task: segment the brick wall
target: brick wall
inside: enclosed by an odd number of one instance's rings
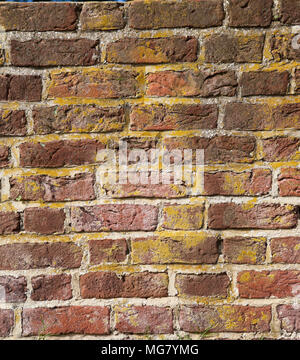
[[[205,335],[212,339],[299,338],[300,324],[300,238],[299,234],[300,156],[300,50],[292,46],[293,39],[300,31],[300,2],[296,0],[202,0],[160,1],[133,1],[126,3],[0,4],[0,118],[1,209],[0,215],[0,336],[4,338],[38,338],[50,335],[77,338],[108,338],[201,339]],[[120,139],[147,151],[154,148],[204,149],[205,160],[204,187],[200,194],[193,194],[184,182],[178,185],[100,185],[98,173],[100,162],[98,154],[100,149],[116,148]]]

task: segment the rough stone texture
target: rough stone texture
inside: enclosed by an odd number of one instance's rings
[[[14,325],[14,314],[13,310],[5,309],[0,309],[0,336],[3,337],[8,336],[10,333]]]
[[[63,233],[64,229],[65,213],[63,209],[41,208],[33,207],[25,209],[24,214],[24,225],[25,231],[43,234]]]
[[[18,303],[26,301],[27,295],[26,297],[27,283],[25,277],[16,277],[18,278],[11,276],[0,276],[0,301],[6,303]]]
[[[265,238],[254,238],[236,237],[231,238],[225,238],[223,242],[223,249],[224,259],[226,263],[241,264],[265,264],[266,254],[267,242]]]
[[[300,5],[298,1],[296,0],[281,0],[281,20],[282,24],[291,25],[299,25],[300,23]]]
[[[0,110],[0,135],[3,136],[22,136],[26,135],[26,126],[27,122],[26,118],[25,111],[21,110]]]
[[[118,263],[126,261],[127,254],[129,251],[126,240],[124,239],[103,239],[101,240],[93,240],[89,241],[89,245],[90,261],[91,264],[112,263]]]
[[[71,275],[61,274],[63,275],[42,275],[36,276],[31,278],[32,290],[31,295],[31,299],[35,301],[58,300],[67,300],[72,298]]]
[[[271,239],[270,246],[272,259],[272,263],[281,263],[300,264],[300,237],[285,237],[283,238],[275,238]]]
[[[285,168],[283,169],[282,169],[280,174],[278,178],[279,192],[280,196],[300,196],[300,169],[294,168]]]
[[[0,211],[0,235],[2,235],[11,234],[19,231],[20,229],[20,214],[17,212],[6,212]]]
[[[281,328],[288,332],[299,332],[300,330],[300,314],[298,305],[280,305],[276,307],[277,311],[277,314],[279,319],[281,323]]]

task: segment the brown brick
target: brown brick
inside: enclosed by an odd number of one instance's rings
[[[77,17],[77,8],[76,4],[67,3],[65,4],[55,3],[41,4],[43,3],[35,4],[21,4],[16,3],[12,4],[0,4],[0,22],[1,28],[7,31],[68,31],[76,29]]]
[[[26,232],[32,232],[36,233],[43,234],[64,233],[64,229],[65,213],[63,209],[39,208],[35,207],[25,209],[24,214],[24,227]]]
[[[173,333],[173,321],[172,310],[169,308],[153,306],[131,306],[129,307],[119,307],[115,308],[116,324],[116,330],[122,333],[145,334],[166,334]]]
[[[156,229],[158,218],[158,209],[156,206],[148,205],[120,204],[105,205],[101,205],[82,207],[73,207],[71,210],[71,225],[74,231],[79,232],[83,231],[88,232],[111,231],[132,231],[136,230],[149,231]]]
[[[23,101],[21,100],[30,101],[40,101],[42,92],[42,80],[40,76],[34,75],[12,75],[4,74],[0,76],[0,100],[12,100]]]
[[[1,302],[10,303],[17,303],[26,301],[26,295],[27,285],[26,278],[22,276],[21,277],[5,276],[0,276],[0,300]]]
[[[91,306],[71,306],[67,307],[45,308],[23,309],[22,316],[22,336],[40,335],[81,334],[92,334],[96,335],[107,334],[110,332],[109,327],[110,322],[109,317],[110,312],[109,307]]]
[[[284,237],[282,238],[275,238],[271,239],[270,246],[272,259],[272,263],[281,263],[300,264],[300,237]]]
[[[203,222],[204,204],[197,204],[193,205],[185,204],[181,205],[177,204],[170,204],[164,206],[162,210],[162,226],[164,229],[183,230],[198,230],[202,228]]]
[[[129,26],[136,29],[154,29],[165,28],[182,27],[203,28],[222,25],[224,15],[223,4],[221,0],[208,0],[196,1],[186,0],[181,2],[173,1],[137,1],[130,3],[129,12]]]
[[[263,149],[262,154],[262,160],[274,162],[279,161],[284,161],[295,160],[299,159],[299,151],[300,139],[291,137],[275,137],[262,140]]]
[[[79,66],[77,65],[86,66],[96,64],[100,62],[100,51],[98,48],[99,41],[86,39],[82,38],[83,39],[36,39],[25,41],[12,40],[10,45],[11,49],[11,63],[13,66],[34,67],[65,66]]]
[[[276,309],[277,310],[277,314],[281,324],[281,329],[282,329],[288,332],[299,332],[300,330],[300,318],[299,305],[278,305]]]
[[[230,0],[228,9],[229,13],[229,26],[236,27],[267,27],[271,24],[272,18],[272,12],[273,0],[263,0],[265,1],[257,0],[249,0],[245,1],[241,0]]]
[[[13,233],[19,232],[20,228],[20,214],[16,212],[8,212],[0,211],[0,235],[12,234]]]
[[[130,130],[145,131],[183,130],[204,129],[213,129],[217,127],[218,113],[218,107],[215,105],[191,104],[178,104],[170,106],[161,104],[157,105],[136,105],[131,108],[130,117]]]
[[[14,312],[13,310],[5,309],[0,309],[0,336],[3,337],[9,336],[9,335],[11,332],[14,325]]]
[[[290,75],[288,71],[276,72],[278,71],[252,71],[254,72],[243,73],[241,79],[241,84],[242,96],[254,96],[265,95],[269,96],[276,95],[283,95],[287,94],[289,82]]]
[[[9,165],[10,161],[10,151],[9,147],[4,145],[0,145],[0,168],[7,167]]]
[[[80,16],[81,29],[84,31],[105,30],[112,30],[121,29],[125,26],[125,22],[123,4],[119,3],[84,3]]]
[[[260,271],[253,271],[244,271],[239,273],[238,276],[237,281],[239,292],[240,297],[245,298],[268,298],[272,296],[280,298],[295,296],[300,293],[299,285],[300,279],[300,271],[284,270]]]
[[[181,71],[175,71],[168,70],[164,71],[160,71],[153,73],[149,73],[146,77],[146,82],[147,88],[145,93],[149,96],[157,96],[161,97],[165,96],[180,97],[200,96],[204,97],[221,96],[235,96],[237,87],[237,82],[235,74],[233,71],[214,71],[216,72],[208,71],[202,72],[189,70]]]
[[[230,282],[230,280],[226,273],[222,273],[218,274],[201,274],[197,275],[187,274],[177,274],[175,281],[175,286],[178,291],[179,296],[188,296],[186,297],[195,296],[203,296],[208,297],[212,296],[217,297],[226,297],[228,293],[228,289]]]
[[[192,37],[174,36],[167,38],[123,38],[107,45],[106,54],[106,58],[109,63],[120,63],[127,64],[125,63],[148,64],[171,63],[182,62],[191,62],[197,59],[198,42],[196,38]]]
[[[279,192],[280,196],[300,196],[300,169],[296,168],[283,168],[278,178],[278,180]]]
[[[104,263],[115,263],[124,262],[129,251],[126,240],[124,239],[103,239],[101,240],[90,240],[89,243],[90,263],[94,265]]]
[[[266,256],[266,251],[267,243],[265,238],[255,238],[235,237],[230,238],[225,238],[223,241],[223,251],[224,259],[226,263],[242,264],[264,264]]]
[[[60,275],[39,275],[31,278],[32,288],[31,299],[35,301],[66,300],[72,298],[71,275],[62,274]]]
[[[282,24],[293,25],[299,25],[300,23],[300,3],[296,0],[281,0],[281,22]]]
[[[264,36],[262,35],[243,36],[243,35],[234,36],[225,34],[219,35],[213,35],[207,38],[204,44],[205,50],[205,58],[206,62],[213,63],[258,63],[262,62],[263,54],[264,40]]]
[[[12,177],[9,179],[10,185],[10,199],[25,201],[45,201],[49,202],[56,201],[79,200],[92,200],[96,197],[94,189],[94,185],[95,179],[93,174],[87,173],[81,173],[73,176],[59,177],[53,177],[45,175],[39,175],[16,177]]]
[[[72,243],[62,242],[57,242],[53,243],[17,243],[0,245],[0,270],[24,270],[50,267],[68,269],[77,268],[81,266],[82,253],[81,249],[76,245]]]
[[[252,306],[228,305],[211,307],[202,305],[196,305],[194,306],[182,306],[179,315],[179,322],[181,330],[189,332],[203,332],[208,330],[213,333],[220,332],[235,332],[239,333],[250,332],[266,332],[270,330],[270,322],[272,317],[271,312],[271,306],[258,307]]]
[[[296,94],[300,94],[300,69],[296,69],[295,72],[295,92]]]
[[[25,112],[24,110],[0,110],[0,135],[5,136],[22,136],[26,135],[26,122],[27,124]]]
[[[211,229],[285,229],[297,227],[298,216],[295,207],[291,205],[271,204],[266,203],[254,205],[229,203],[222,203],[220,204],[211,204],[208,210],[208,227]]]
[[[293,41],[297,40],[296,36],[298,36],[296,34],[286,33],[280,34],[282,33],[276,33],[270,37],[270,48],[273,59],[273,60],[278,61],[287,60],[300,60],[300,49],[295,49],[293,45]]]
[[[119,69],[113,69],[109,70],[105,68],[101,69],[88,69],[80,71],[53,71],[50,75],[51,80],[48,89],[48,97],[53,98],[57,97],[62,98],[66,97],[85,98],[114,98],[137,97],[139,94],[139,85],[138,78],[139,74],[135,71]]]
[[[163,273],[158,273],[144,272],[127,274],[120,277],[119,278],[115,272],[92,272],[80,276],[80,289],[82,298],[122,298],[138,297],[142,298],[157,297],[164,297],[168,295],[168,275]]]
[[[32,112],[34,124],[34,133],[37,134],[64,133],[92,133],[117,131],[123,130],[125,123],[125,113],[123,107],[101,107],[93,105],[87,105],[73,106],[66,105],[62,106],[40,107],[35,107]]]

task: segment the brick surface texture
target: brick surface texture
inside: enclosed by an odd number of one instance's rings
[[[31,3],[1,2],[0,10],[0,173],[0,339],[155,339],[281,339],[300,340],[300,38],[300,0],[129,0],[125,2],[40,2]],[[197,187],[188,176],[177,178],[172,171],[184,153],[185,169],[197,171],[199,149],[204,155],[201,171],[203,186]],[[128,172],[124,178],[122,158],[127,158]],[[155,171],[146,164],[157,159]],[[103,182],[103,175],[114,181]],[[167,163],[169,172],[162,171]]]

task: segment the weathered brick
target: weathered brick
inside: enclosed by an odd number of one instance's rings
[[[36,175],[30,176],[12,177],[9,179],[10,185],[10,199],[25,201],[45,201],[49,202],[56,201],[79,200],[93,200],[96,196],[93,188],[95,180],[94,175],[89,173],[81,173],[73,176],[57,177],[53,177],[46,175]]]
[[[250,270],[252,271],[243,271],[238,274],[237,283],[240,297],[245,298],[268,298],[272,296],[280,298],[295,296],[300,294],[299,282],[300,282],[300,271],[284,270],[260,271]]]
[[[264,35],[241,35],[235,36],[224,34],[219,35],[212,35],[207,38],[204,44],[205,52],[205,60],[210,63],[258,63],[262,62],[263,55],[264,39]]]
[[[201,332],[208,330],[213,333],[220,332],[238,332],[242,333],[247,332],[266,332],[270,330],[270,322],[272,317],[271,312],[271,307],[269,306],[258,307],[252,306],[228,305],[211,307],[202,305],[196,305],[194,306],[182,306],[179,315],[179,322],[181,330],[189,332]]]
[[[281,0],[281,22],[282,24],[293,25],[299,25],[300,23],[300,3],[296,0]]]
[[[295,160],[299,159],[299,151],[300,139],[292,137],[283,136],[281,137],[275,137],[264,139],[262,141],[263,148],[262,155],[262,160],[274,162],[279,161],[284,161]]]
[[[288,332],[299,332],[300,330],[300,318],[299,305],[278,305],[276,309],[279,320],[280,320],[281,328],[282,329]]]
[[[20,214],[17,212],[10,212],[0,211],[0,235],[12,234],[13,233],[19,232],[20,228]]]
[[[0,100],[12,100],[23,101],[21,100],[30,101],[40,101],[42,92],[42,80],[40,76],[36,75],[12,75],[4,74],[0,76]]]
[[[247,237],[249,238],[241,237],[233,237],[231,238],[225,238],[223,241],[223,251],[224,259],[226,263],[242,264],[264,264],[266,256],[266,251],[267,243],[265,238],[259,238]]]
[[[296,94],[300,94],[300,69],[296,69],[295,72],[295,92]]]
[[[67,300],[72,298],[71,275],[62,274],[60,275],[39,275],[31,278],[32,290],[31,295],[31,299],[35,301],[58,300]]]
[[[22,136],[26,135],[26,126],[27,122],[25,112],[24,110],[0,110],[0,135],[5,136]]]
[[[115,272],[92,272],[80,276],[80,289],[82,298],[121,298],[138,297],[142,298],[157,297],[164,297],[168,295],[168,275],[164,273],[157,273],[145,272],[126,274],[119,277]]]
[[[298,38],[295,38],[297,35],[289,33],[276,33],[270,37],[270,51],[272,55],[273,60],[277,61],[288,60],[300,60],[300,49],[294,48],[293,43]]]
[[[263,0],[265,1],[257,0],[249,0],[245,1],[241,0],[230,0],[228,9],[229,13],[229,26],[236,27],[266,27],[270,25],[272,20],[272,12],[273,0]]]
[[[0,145],[0,168],[7,167],[9,165],[10,161],[10,151],[9,147],[4,145]]]
[[[178,104],[170,106],[160,104],[158,105],[136,105],[131,108],[130,117],[130,129],[140,131],[153,131],[176,130],[210,129],[213,129],[217,127],[218,113],[218,107],[215,105],[193,104]]]
[[[84,139],[82,140],[61,140],[42,143],[25,142],[19,146],[20,154],[20,165],[23,167],[53,167],[51,168],[76,165],[82,165],[96,162],[96,155],[98,149],[104,148],[104,145],[98,142],[97,140]]]
[[[13,310],[5,309],[0,309],[0,336],[3,337],[9,336],[9,335],[11,332],[14,325],[14,314]]]
[[[174,36],[173,37],[159,38],[124,38],[108,44],[106,50],[106,58],[109,63],[131,63],[144,64],[142,63],[151,64],[185,62],[191,62],[197,59],[198,42],[196,38],[192,37]]]
[[[139,94],[139,86],[138,78],[139,74],[135,71],[119,69],[108,69],[104,68],[95,70],[92,69],[88,69],[80,71],[54,71],[50,74],[51,80],[48,89],[48,97],[51,98],[59,97],[92,98],[114,98],[137,97]]]
[[[281,263],[300,264],[300,237],[283,237],[281,238],[275,238],[271,239],[270,246],[272,259],[272,263]]]
[[[65,4],[55,3],[41,4],[43,3],[35,4],[21,4],[16,3],[12,4],[0,4],[0,22],[1,28],[7,31],[68,31],[76,29],[77,21],[77,8],[76,4],[67,3]]]
[[[215,263],[217,262],[219,255],[219,238],[208,234],[200,233],[195,234],[190,234],[187,236],[174,235],[157,237],[140,238],[132,239],[131,244],[131,255],[132,263],[137,264],[161,264],[184,263],[188,264]]]
[[[205,172],[204,175],[204,195],[223,195],[238,196],[242,195],[246,196],[263,195],[267,194],[271,191],[272,181],[272,174],[271,170],[267,169],[253,169],[253,170],[240,173],[231,171]]]
[[[165,205],[162,210],[162,227],[166,229],[181,230],[198,230],[202,228],[203,222],[204,204],[197,205],[197,204],[193,205],[185,204],[181,205],[177,204],[171,205]]]
[[[65,213],[63,209],[40,208],[36,207],[31,207],[33,208],[28,208],[24,210],[24,227],[26,232],[32,232],[36,233],[43,234],[64,233],[64,229]]]
[[[146,94],[149,96],[176,96],[183,97],[200,96],[204,97],[221,96],[233,96],[236,94],[237,82],[234,71],[206,71],[191,71],[193,70],[175,71],[168,70],[164,71],[160,71],[153,73],[149,73],[146,77]]]
[[[100,62],[100,51],[98,48],[98,41],[81,38],[82,39],[36,39],[25,41],[11,40],[10,47],[11,56],[10,54],[11,63],[13,66],[34,67],[65,66],[76,66],[80,65],[83,66],[94,65]]]
[[[85,31],[104,30],[112,30],[121,29],[125,26],[125,22],[123,4],[119,3],[84,3],[80,16],[81,30]]]
[[[201,274],[197,275],[187,274],[177,274],[175,281],[175,286],[178,292],[179,296],[188,296],[186,297],[195,296],[203,296],[210,297],[208,296],[222,297],[226,297],[228,293],[228,289],[230,282],[230,280],[226,273],[222,273],[218,274]]]
[[[57,242],[53,243],[17,243],[0,245],[0,270],[24,270],[50,267],[68,269],[77,268],[81,266],[82,253],[81,249],[76,245],[72,243],[62,242]]]
[[[138,1],[130,3],[129,12],[129,26],[136,29],[153,29],[179,27],[203,28],[222,25],[224,15],[223,4],[221,0],[210,0],[194,1],[186,0],[181,2],[173,1]]]
[[[66,133],[91,133],[117,131],[123,130],[125,123],[125,113],[123,107],[101,107],[93,105],[87,105],[73,106],[66,105],[62,106],[40,107],[35,107],[32,112],[34,127],[33,129],[35,134]]]
[[[101,240],[90,240],[89,243],[90,263],[94,265],[104,263],[115,263],[124,262],[129,251],[127,244],[126,239],[103,239]]]
[[[47,308],[29,308],[23,309],[22,316],[22,336],[40,335],[81,334],[91,334],[98,335],[107,334],[110,332],[109,327],[110,322],[109,317],[110,311],[108,307],[94,306],[71,306],[67,307]]]
[[[300,196],[300,169],[296,168],[282,168],[280,174],[278,178],[278,182],[279,192],[280,196]]]
[[[80,232],[83,231],[87,232],[110,231],[131,231],[135,230],[150,231],[156,229],[158,218],[158,209],[156,206],[148,205],[120,204],[109,204],[105,205],[101,205],[82,207],[73,207],[71,210],[71,225],[74,231]]]
[[[266,203],[253,205],[251,204],[219,203],[221,204],[211,204],[208,210],[208,227],[212,229],[285,229],[292,228],[297,226],[298,218],[296,209],[293,205],[270,204]]]
[[[251,72],[243,73],[241,79],[240,83],[242,96],[254,96],[265,95],[269,96],[276,95],[283,95],[287,94],[289,83],[290,75],[288,71],[253,71]]]
[[[173,333],[173,321],[172,310],[169,308],[154,306],[131,306],[129,307],[119,307],[115,308],[116,326],[115,324],[116,330],[122,333],[145,334],[168,334]]]
[[[8,276],[0,276],[0,300],[1,302],[12,303],[17,303],[26,301],[26,295],[27,285],[26,278],[23,276],[18,277]]]

